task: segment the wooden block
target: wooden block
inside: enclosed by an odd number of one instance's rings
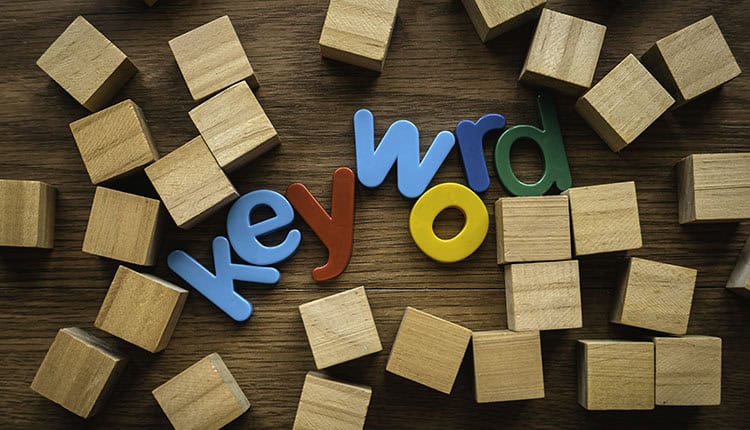
[[[635,183],[631,181],[591,186],[571,188],[562,193],[569,197],[575,254],[577,256],[637,249],[642,247],[642,242],[637,199]]]
[[[95,327],[136,345],[151,352],[157,352],[165,349],[170,340],[188,295],[188,291],[152,275],[139,273],[124,266],[119,266],[95,321]]]
[[[82,105],[92,112],[103,108],[115,94],[136,73],[137,69],[124,53],[86,20],[82,16],[78,16],[41,56],[36,63],[41,69]]]
[[[670,406],[696,406],[719,405],[721,401],[722,339],[717,337],[703,336],[686,336],[677,338],[673,337],[657,337],[653,339],[655,351],[655,404]]]
[[[83,244],[83,252],[139,265],[150,266],[155,264],[159,245],[161,241],[161,222],[160,218],[161,203],[157,200],[97,186],[91,209]]]
[[[317,369],[322,369],[381,351],[382,347],[364,287],[359,287],[300,305],[299,309]]]
[[[250,408],[250,403],[221,358],[218,353],[212,353],[199,361],[152,391],[153,395],[172,425],[176,430],[199,429],[218,429],[233,421]]]
[[[44,248],[51,249],[54,244],[56,188],[38,181],[0,179],[0,246]]]
[[[348,430],[363,430],[372,392],[369,387],[336,381],[320,373],[310,371],[306,376],[299,403],[293,427],[294,430],[314,430],[325,429]]]
[[[191,110],[189,114],[206,144],[222,168],[226,170],[233,170],[256,158],[271,149],[279,145],[278,134],[245,81],[236,84]]]
[[[515,264],[505,267],[505,286],[508,326],[511,330],[520,331],[564,329],[582,327],[582,315],[578,260],[567,261]]]
[[[188,229],[192,227],[238,197],[237,192],[216,161],[200,135],[146,168],[146,173],[176,224],[181,228]]]
[[[609,340],[578,340],[578,403],[587,410],[654,410],[654,347],[652,342],[633,342]]]
[[[36,374],[31,385],[31,389],[79,416],[85,418],[95,415],[105,402],[118,378],[126,365],[127,359],[110,344],[79,328],[72,327],[59,330]]]
[[[750,298],[750,237],[746,242],[735,267],[731,274],[728,282],[726,286],[729,290],[746,297]]]
[[[709,16],[658,41],[641,57],[641,61],[671,94],[674,99],[681,105],[723,85],[741,74],[741,71],[713,16]]]
[[[396,17],[399,0],[330,0],[329,6],[319,41],[321,56],[376,71],[382,72]]]
[[[452,388],[471,336],[471,330],[421,311],[411,307],[407,307],[402,321],[396,336],[386,368],[387,371],[426,386],[446,394],[450,394]]]
[[[750,153],[725,153],[723,154],[693,154],[683,159],[676,165],[676,169],[679,203],[679,220],[680,224],[706,222],[732,222],[746,219],[750,219]]]
[[[613,151],[618,152],[630,144],[674,104],[674,99],[631,53],[576,102],[575,109]]]
[[[159,158],[158,152],[154,144],[144,116],[142,111],[132,100],[127,100],[71,123],[70,128],[92,183],[97,184],[132,173],[140,169]]]
[[[475,380],[475,396],[478,403],[496,402],[518,400],[544,398],[544,387],[541,346],[539,332],[514,332],[506,330],[494,330],[496,331],[473,332],[472,337]]]
[[[495,203],[496,236],[497,240],[497,263],[502,264],[518,262],[529,262],[563,260],[571,258],[571,243],[569,205],[567,196],[542,196],[540,197],[518,197],[500,198]]]
[[[538,17],[547,0],[463,0],[464,5],[471,20],[482,42],[486,42],[506,32]]]
[[[547,9],[543,9],[519,79],[521,82],[553,89],[565,94],[578,96],[591,87],[607,27],[596,23]]]
[[[697,274],[697,270],[638,258],[630,258],[627,270],[620,283],[615,302],[610,318],[611,322],[678,335],[686,334]]]

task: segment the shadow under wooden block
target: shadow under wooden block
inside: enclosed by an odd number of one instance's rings
[[[307,372],[302,390],[293,427],[294,430],[317,430],[322,429],[359,430],[363,429],[372,393],[370,387],[337,381],[317,372]]]
[[[748,238],[739,257],[736,265],[731,274],[726,286],[726,288],[733,292],[744,296],[750,299],[750,238]]]
[[[35,181],[0,179],[0,246],[38,248],[52,249],[54,244],[56,188],[43,182]]]
[[[687,336],[683,337],[657,337],[653,339],[655,351],[655,405],[674,406],[702,406],[719,405],[721,401],[722,338],[706,336]]]

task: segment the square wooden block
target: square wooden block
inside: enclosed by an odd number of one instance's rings
[[[562,260],[571,259],[571,240],[568,196],[562,196],[518,197],[499,198],[495,203],[495,211],[497,246],[497,263],[502,264],[520,262],[528,262]]]
[[[434,389],[446,394],[450,394],[456,377],[471,337],[471,330],[421,311],[411,307],[407,307],[392,348],[386,367],[386,371]]]
[[[697,270],[638,258],[631,258],[626,272],[620,284],[611,316],[611,322],[678,335],[686,334],[697,275]]]
[[[637,249],[642,247],[642,241],[636,190],[635,183],[631,181],[591,186],[571,188],[562,193],[570,198],[571,219],[575,254],[577,256]]]
[[[578,403],[587,410],[654,410],[654,394],[655,390],[654,375],[654,346],[652,342],[637,342],[606,340],[578,340]]]
[[[722,338],[706,336],[686,336],[677,338],[673,337],[657,337],[653,339],[655,351],[655,405],[676,406],[700,406],[719,405],[721,401],[722,349]]]
[[[505,267],[505,286],[508,326],[512,330],[519,331],[565,329],[582,327],[581,297],[579,275],[579,267],[577,259],[568,261],[514,264]]]
[[[676,171],[679,202],[679,220],[680,224],[704,222],[732,222],[746,219],[750,219],[750,153],[724,153],[722,154],[693,154],[681,160],[676,167]]]
[[[216,93],[240,81],[248,80],[250,87],[255,88],[259,86],[256,76],[232,24],[228,16],[223,16],[194,29],[169,41],[169,45],[193,99],[197,101]]]
[[[329,6],[319,41],[321,56],[379,72],[381,72],[383,68],[395,21],[399,0],[330,0]]]
[[[191,110],[189,114],[206,144],[222,169],[233,170],[253,160],[279,144],[278,134],[263,110],[260,104],[245,81],[236,84]]]
[[[750,238],[748,238],[738,259],[736,265],[729,278],[726,288],[733,292],[744,296],[750,298]]]
[[[186,229],[191,228],[227,204],[238,198],[238,193],[218,164],[200,135],[173,151],[145,169],[147,175],[177,226]]]
[[[51,249],[54,244],[56,188],[38,181],[0,179],[0,246],[44,248]]]
[[[218,353],[212,353],[199,361],[152,391],[154,397],[172,425],[177,430],[196,429],[218,429],[228,424],[240,416],[250,408],[250,403],[221,358]]]
[[[382,347],[364,287],[359,287],[301,305],[299,309],[317,369],[322,369],[381,351]]]
[[[316,372],[310,372],[306,375],[293,427],[294,430],[313,430],[326,429],[349,430],[362,430],[364,426],[372,392],[370,387],[341,382],[331,379],[324,375]]]
[[[79,15],[40,57],[35,63],[77,101],[92,112],[101,109],[125,84],[136,72],[136,68],[126,55],[83,17]]]
[[[90,115],[70,124],[70,128],[92,183],[97,184],[132,173],[140,169],[159,158],[158,152],[154,144],[144,116],[142,111],[132,100],[126,100],[101,111]]]
[[[630,144],[674,104],[674,100],[661,85],[631,53],[574,104],[576,110],[613,151],[618,152]]]
[[[161,205],[158,200],[97,186],[91,209],[83,244],[83,252],[139,265],[150,266],[155,264],[159,245],[161,241]]]
[[[127,358],[108,343],[79,328],[72,327],[59,330],[36,374],[31,385],[31,389],[79,416],[85,418],[95,415],[105,402],[127,362]]]
[[[519,79],[521,82],[553,89],[565,94],[578,96],[591,87],[607,27],[596,23],[547,9],[543,9]]]
[[[538,17],[547,0],[462,0],[469,16],[482,42],[486,42],[506,32]]]
[[[505,330],[495,331],[473,332],[472,337],[475,378],[475,388],[476,402],[482,403],[544,398],[544,387],[541,346],[539,332],[516,332]]]
[[[701,20],[657,41],[641,58],[642,62],[672,95],[680,106],[724,84],[740,75],[741,71],[713,16],[709,16]]]
[[[94,326],[100,329],[151,352],[157,352],[166,348],[181,314],[189,292],[153,275],[140,273],[121,265],[117,271],[97,316]]]

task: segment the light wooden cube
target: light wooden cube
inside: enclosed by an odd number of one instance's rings
[[[56,188],[38,181],[0,179],[0,246],[43,248],[52,249],[54,244]]]
[[[199,429],[218,429],[228,424],[240,416],[250,408],[250,403],[221,358],[218,353],[212,353],[199,361],[152,391],[154,397],[172,425],[176,430]]]
[[[298,306],[317,368],[322,369],[381,351],[382,347],[364,287],[352,289]]]
[[[543,196],[539,197],[511,197],[498,199],[495,203],[495,210],[497,249],[497,263],[502,264],[520,262],[563,260],[571,258],[571,243],[569,205],[567,196]]]
[[[654,346],[652,342],[636,342],[605,340],[578,340],[578,403],[587,410],[654,410],[655,375],[654,370]]]
[[[154,144],[144,116],[142,111],[132,100],[127,100],[71,123],[70,128],[92,183],[97,184],[132,173],[140,169],[159,158],[158,152]]]
[[[674,100],[661,85],[631,53],[574,104],[576,110],[613,151],[618,152],[630,144],[674,104]]]
[[[611,316],[611,322],[678,335],[686,334],[697,275],[697,270],[638,258],[631,258],[626,272],[620,284]]]
[[[462,0],[469,16],[482,42],[486,42],[506,32],[538,17],[547,0]]]
[[[151,165],[145,169],[147,175],[177,226],[186,229],[191,228],[227,204],[238,198],[238,193],[216,161],[200,135]]]
[[[349,430],[362,430],[364,426],[372,392],[370,387],[341,382],[331,379],[324,375],[316,372],[310,372],[306,375],[293,427],[294,430],[313,430],[326,429]]]
[[[679,220],[680,224],[706,222],[732,222],[746,219],[750,219],[750,153],[725,153],[723,154],[693,154],[681,160],[676,167],[678,183],[679,211]]]
[[[741,74],[741,71],[713,16],[709,16],[701,20],[657,41],[641,58],[642,62],[664,86],[676,100],[679,106],[723,85]]]
[[[379,72],[382,72],[395,21],[399,0],[330,0],[329,6],[319,41],[321,56]]]
[[[473,332],[472,336],[473,354],[475,378],[475,396],[478,403],[495,402],[544,398],[544,388],[541,345],[539,332],[514,332],[506,330],[495,331]]]
[[[750,238],[748,238],[739,257],[736,265],[729,278],[726,288],[736,293],[744,296],[750,298]]]
[[[191,110],[189,114],[211,152],[221,167],[226,170],[233,170],[253,160],[279,144],[278,134],[263,110],[260,104],[245,81],[236,84]]]
[[[686,336],[684,337],[657,337],[653,339],[655,351],[655,404],[669,406],[698,406],[719,405],[721,401],[722,338],[706,336]]]
[[[158,200],[97,186],[91,209],[83,244],[83,252],[122,261],[145,266],[151,266],[155,264],[159,245],[161,241],[161,205]]]
[[[203,99],[228,87],[240,81],[247,80],[253,89],[259,86],[257,78],[231,22],[228,16],[223,16],[194,29],[169,41],[169,45],[193,99],[197,101]]]
[[[512,330],[519,331],[565,329],[582,327],[581,297],[578,260],[567,261],[515,264],[505,267],[505,286],[508,326]]]
[[[83,17],[79,15],[41,56],[36,62],[39,67],[82,105],[91,111],[100,110],[115,95],[136,72],[136,68],[126,55]]]
[[[591,186],[571,188],[562,193],[569,197],[570,203],[574,247],[576,256],[629,250],[642,248],[641,232],[635,183],[631,181]]]
[[[79,416],[85,418],[95,415],[106,401],[113,387],[126,365],[127,359],[110,344],[79,328],[72,327],[59,330],[36,374],[31,385],[31,389]]]
[[[151,352],[163,351],[167,346],[181,314],[188,295],[188,291],[152,275],[140,273],[121,265],[117,271],[97,316],[94,326],[100,329]]]
[[[396,336],[386,368],[387,371],[436,390],[446,394],[450,394],[456,377],[471,337],[471,330],[421,311],[411,307],[407,307],[402,321]]]

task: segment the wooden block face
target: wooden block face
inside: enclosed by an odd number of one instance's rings
[[[197,429],[219,429],[237,418],[250,408],[250,403],[221,358],[218,353],[212,353],[152,391],[153,395],[173,426],[176,430]]]
[[[474,361],[476,402],[481,403],[544,398],[544,386],[541,347],[539,332],[514,332],[505,330],[474,332],[472,338]]]
[[[240,81],[247,79],[252,88],[258,88],[258,82],[252,67],[230,20],[228,16],[223,16],[217,19],[192,30],[169,41],[169,45],[193,99],[197,101],[216,93]]]
[[[613,151],[618,152],[630,144],[664,113],[674,103],[674,99],[631,53],[576,102],[575,109]]]
[[[679,338],[665,337],[654,338],[655,358],[655,405],[678,406],[696,406],[719,405],[721,400],[722,341],[719,337],[699,336],[688,336]]]
[[[520,331],[582,328],[582,317],[578,260],[567,261],[515,264],[505,267],[505,285],[508,326],[511,330]]]
[[[188,291],[154,276],[137,272],[124,266],[120,266],[110,286],[95,322],[95,327],[136,345],[151,352],[157,352],[166,348],[179,318],[188,294]]]
[[[650,410],[654,408],[654,347],[652,342],[633,342],[606,340],[578,340],[578,403],[587,410]]]
[[[335,381],[318,372],[309,372],[306,377],[299,403],[293,429],[300,430],[334,429],[341,430],[359,430],[363,429],[372,393],[369,387]]]
[[[519,81],[556,90],[569,95],[580,95],[591,86],[598,61],[606,30],[606,26],[543,8],[539,22],[520,76]]]
[[[55,206],[56,188],[42,182],[33,181],[0,179],[0,246],[45,248],[50,249],[54,244]]]
[[[124,369],[127,359],[106,342],[97,338],[81,329],[72,327],[59,330],[35,376],[31,386],[34,391],[81,417],[87,418],[95,414],[106,400],[117,379]]]
[[[571,258],[571,241],[568,196],[542,196],[540,197],[511,197],[498,199],[495,204],[495,211],[497,246],[497,264],[544,261],[563,260]]]
[[[562,193],[569,197],[575,254],[577,256],[637,249],[642,246],[642,242],[635,182],[625,182],[583,187],[571,188]]]
[[[205,142],[222,169],[233,170],[256,158],[279,144],[278,134],[245,81],[236,84],[191,110],[189,114]]]
[[[506,32],[538,17],[547,0],[462,0],[469,16],[481,40],[486,42]]]
[[[197,137],[190,141],[146,168],[146,173],[176,224],[181,228],[188,229],[192,227],[238,197],[238,193],[219,166],[201,137]]]
[[[322,56],[379,72],[382,71],[395,21],[398,4],[398,0],[331,0],[329,6],[319,41]]]
[[[726,288],[734,292],[747,297],[750,298],[750,238],[748,238],[739,257],[736,265],[729,278]]]
[[[678,335],[686,334],[697,274],[697,270],[689,268],[661,263],[637,258],[631,258],[625,275],[620,285],[611,317],[611,322],[643,328]]]
[[[162,204],[157,200],[101,187],[97,187],[92,205],[83,245],[83,252],[139,265],[150,266],[155,264],[161,233],[160,210]]]
[[[322,369],[381,351],[382,347],[364,287],[360,287],[346,291],[301,305],[299,308],[309,343],[318,369]]]
[[[471,336],[471,331],[463,327],[408,306],[396,336],[386,368],[387,371],[436,390],[449,395],[452,388]]]
[[[137,69],[120,49],[111,42],[82,16],[78,16],[41,56],[37,61],[37,65],[83,106],[92,111],[102,108],[127,81],[136,73]]]
[[[71,123],[70,128],[92,183],[97,184],[129,174],[158,159],[159,155],[153,141],[142,111],[132,100],[127,100]]]

